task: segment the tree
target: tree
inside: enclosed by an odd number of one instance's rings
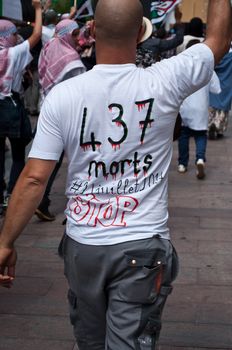
[[[65,13],[69,12],[71,6],[73,6],[74,1],[72,0],[52,0],[52,7],[56,12],[61,13]]]

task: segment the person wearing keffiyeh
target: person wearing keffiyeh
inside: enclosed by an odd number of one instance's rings
[[[41,6],[39,0],[33,0],[32,3],[35,8],[35,24],[33,32],[29,39],[20,43],[16,27],[11,21],[0,19],[0,215],[2,215],[8,204],[8,200],[16,182],[25,164],[25,152],[26,144],[31,140],[31,125],[20,97],[22,85],[23,75],[26,67],[30,62],[32,58],[30,51],[37,43],[40,39],[41,35],[42,21]],[[5,141],[7,137],[10,141],[12,154],[12,164],[6,196],[4,198],[4,189],[5,185],[4,178],[5,150]]]
[[[9,49],[10,47],[14,47],[17,43],[17,30],[15,25],[11,22],[7,20],[1,20],[0,23],[0,90],[1,94],[2,94],[6,96],[10,95],[13,78],[9,71],[10,60],[9,55]]]
[[[54,38],[52,38],[49,42],[45,44],[44,48],[42,49],[39,61],[39,70],[40,84],[42,88],[43,95],[46,96],[53,86],[62,81],[79,74],[83,73],[85,70],[85,66],[84,66],[76,49],[77,43],[77,37],[79,33],[79,29],[77,24],[74,20],[66,19],[61,21],[56,25]]]
[[[41,52],[39,60],[39,79],[42,90],[42,101],[52,88],[60,82],[83,73],[86,69],[80,58],[77,48],[79,45],[78,41],[79,29],[78,25],[74,20],[64,19],[57,24],[55,28],[55,35],[50,41],[46,43]],[[63,152],[48,182],[43,198],[35,212],[36,215],[43,221],[51,221],[55,220],[55,216],[49,211],[50,200],[49,197],[51,189],[57,173],[62,163],[64,154]]]

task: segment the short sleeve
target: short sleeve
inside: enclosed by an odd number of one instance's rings
[[[197,44],[186,50],[180,54],[169,59],[161,61],[161,62],[153,66],[154,73],[159,76],[160,80],[166,91],[166,96],[163,97],[172,100],[173,107],[179,107],[183,100],[187,97],[209,83],[213,74],[214,66],[214,57],[212,52],[208,46],[204,44]]]
[[[29,158],[35,158],[47,160],[58,160],[64,148],[63,140],[61,134],[59,116],[59,114],[55,107],[56,105],[56,101],[54,97],[51,97],[51,92],[44,101],[39,118],[37,127],[37,131],[33,142],[31,150],[29,154]]]
[[[213,74],[212,78],[210,82],[210,86],[209,88],[211,93],[218,94],[220,94],[222,90],[221,89],[220,81],[216,73],[214,71]]]
[[[14,63],[14,68],[15,72],[19,72],[21,73],[31,61],[32,60],[32,56],[30,52],[30,49],[28,39],[21,44],[14,46],[16,47],[11,48],[12,52],[13,59]]]

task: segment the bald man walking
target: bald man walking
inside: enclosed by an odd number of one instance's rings
[[[48,179],[64,148],[68,158],[68,174],[66,190],[68,201],[66,211],[67,221],[66,232],[59,247],[64,258],[65,272],[70,288],[68,293],[70,316],[79,350],[136,350],[155,349],[161,327],[161,315],[167,297],[172,289],[171,284],[178,272],[178,258],[171,243],[168,226],[167,193],[168,171],[172,155],[172,142],[174,125],[179,108],[185,98],[208,83],[212,75],[214,66],[229,49],[231,38],[231,6],[229,0],[214,0],[209,2],[209,16],[207,38],[204,44],[196,45],[177,56],[153,65],[145,70],[135,66],[136,46],[143,33],[142,21],[143,11],[139,0],[99,0],[92,29],[96,42],[97,65],[89,72],[59,84],[49,93],[42,107],[36,136],[29,156],[29,160],[17,184],[10,201],[5,223],[0,236],[0,284],[9,288],[15,276],[16,251],[13,244],[33,214],[41,199]]]

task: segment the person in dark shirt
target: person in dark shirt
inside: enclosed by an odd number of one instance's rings
[[[138,44],[137,49],[137,53],[136,62],[137,66],[141,66],[145,68],[149,66],[159,60],[159,55],[163,52],[173,49],[182,44],[184,35],[184,29],[181,23],[177,23],[175,26],[175,36],[170,39],[163,39],[150,35],[150,37],[143,41]],[[149,25],[149,21],[147,18],[144,22],[145,25],[152,26],[152,24]]]

